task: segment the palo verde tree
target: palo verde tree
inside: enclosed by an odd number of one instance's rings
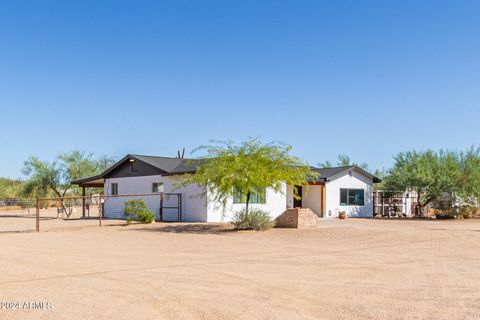
[[[336,165],[339,166],[355,166],[367,171],[369,170],[368,165],[367,163],[360,163],[352,162],[349,156],[345,154],[339,154],[337,157],[337,161]],[[318,164],[319,167],[324,168],[329,168],[333,167],[333,163],[328,160]]]
[[[87,153],[83,151],[74,150],[68,153],[63,153],[57,157],[59,159],[64,181],[70,181],[95,175],[101,173],[116,162],[113,159],[105,155],[102,155],[96,159],[93,153]],[[69,189],[73,189],[74,193],[78,192],[77,187],[69,185]]]
[[[461,174],[459,182],[458,194],[464,204],[473,207],[480,207],[480,147],[473,147],[465,152],[460,153],[459,157],[460,163],[460,168]]]
[[[453,152],[441,150],[437,152],[429,150],[422,152],[412,151],[400,153],[394,157],[395,161],[393,168],[389,170],[388,174],[385,178],[385,188],[388,190],[399,191],[412,190],[417,193],[419,214],[423,214],[423,208],[431,202],[440,197],[443,193],[447,193],[453,197],[457,194],[462,187],[460,183],[462,174],[459,164],[459,156]]]
[[[35,157],[31,157],[24,162],[24,167],[22,171],[28,178],[24,185],[24,193],[26,194],[38,196],[46,196],[50,191],[59,197],[64,197],[69,188],[69,184],[63,181],[64,173],[61,166],[55,160],[54,162],[42,161]]]
[[[249,139],[239,145],[228,142],[212,141],[213,145],[201,146],[195,151],[204,151],[206,155],[200,163],[195,174],[187,175],[182,180],[182,185],[193,183],[205,187],[214,200],[226,205],[227,199],[238,193],[245,197],[245,210],[247,214],[251,195],[256,191],[271,188],[278,192],[282,192],[282,182],[291,185],[301,185],[307,183],[307,177],[316,175],[304,161],[290,154],[291,146],[276,142],[264,144],[258,139]]]
[[[89,154],[79,151],[73,151],[59,155],[56,161],[42,161],[36,157],[31,157],[24,162],[23,172],[27,177],[23,187],[23,192],[25,195],[41,197],[46,196],[53,193],[57,197],[63,199],[72,190],[72,186],[71,181],[77,179],[101,173],[105,170],[106,166],[114,161],[106,156],[102,156],[97,159],[94,158],[93,154]],[[64,210],[65,208],[62,199],[60,202]]]

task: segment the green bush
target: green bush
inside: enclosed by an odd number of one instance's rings
[[[155,219],[155,215],[151,212],[149,210],[147,206],[143,200],[139,199],[135,200],[130,200],[125,202],[124,215],[128,223],[133,220],[137,220],[143,223],[152,223]]]
[[[234,213],[233,224],[235,229],[240,230],[252,229],[255,230],[264,230],[269,229],[275,226],[275,221],[273,221],[268,212],[263,210],[254,208],[249,210],[247,213],[245,209],[239,211]]]
[[[469,205],[465,205],[460,208],[460,216],[464,218],[464,219],[468,219],[472,218],[477,214],[479,210],[478,207]]]

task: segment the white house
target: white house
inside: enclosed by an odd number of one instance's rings
[[[84,179],[80,179],[73,182],[84,188],[89,187],[103,187],[105,195],[104,206],[104,216],[108,218],[122,218],[125,200],[139,198],[144,200],[151,211],[156,214],[157,220],[168,221],[185,221],[214,222],[231,221],[232,213],[244,207],[244,201],[239,197],[233,197],[227,201],[226,206],[212,200],[212,196],[205,188],[192,184],[178,189],[175,183],[179,176],[186,173],[194,173],[196,169],[195,163],[202,160],[194,160],[129,154],[100,175]],[[372,190],[373,184],[381,180],[358,167],[348,167],[320,168],[311,168],[320,175],[309,180],[307,185],[297,187],[301,195],[301,199],[295,199],[293,194],[294,186],[284,184],[281,192],[276,192],[272,189],[260,190],[251,196],[251,206],[267,210],[274,219],[288,208],[299,207],[309,208],[320,217],[326,218],[338,216],[338,212],[345,211],[349,217],[372,217],[373,213]]]

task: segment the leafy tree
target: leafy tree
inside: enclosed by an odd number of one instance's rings
[[[91,176],[102,173],[102,172],[115,163],[115,160],[105,155],[100,156],[99,158],[95,159],[93,153],[87,153],[84,151],[75,150],[68,153],[64,153],[58,156],[62,169],[65,181],[70,181]],[[72,191],[79,194],[79,190],[77,186],[71,186]],[[99,190],[92,190],[95,192]]]
[[[354,165],[351,162],[350,157],[348,155],[344,154],[339,154],[337,157],[337,164],[340,166],[347,166]]]
[[[384,180],[387,175],[387,171],[386,173],[385,169],[379,170],[381,169],[376,169],[373,174],[376,178],[377,177],[382,180],[380,183],[375,183],[373,186],[374,191],[381,190],[385,190],[385,180]]]
[[[98,157],[95,162],[96,164],[96,171],[95,169],[96,174],[99,174],[103,172],[114,164],[115,164],[116,160],[113,158],[109,156],[103,154]]]
[[[396,156],[394,165],[385,179],[385,186],[387,190],[401,191],[412,190],[416,191],[418,198],[418,203],[419,213],[423,214],[423,208],[431,202],[438,198],[444,193],[448,193],[453,197],[462,187],[460,183],[460,179],[462,175],[459,164],[459,157],[453,152],[441,150],[437,152],[430,150],[423,152],[412,151],[400,153]]]
[[[235,145],[231,142],[211,142],[214,144],[200,147],[194,151],[202,151],[206,152],[203,162],[199,165],[195,174],[186,175],[182,181],[182,185],[193,183],[206,187],[208,192],[213,195],[213,200],[220,201],[225,207],[227,199],[238,192],[246,198],[245,212],[248,213],[250,198],[253,192],[267,188],[271,188],[278,192],[282,190],[282,183],[293,185],[301,185],[306,183],[308,175],[315,176],[308,165],[299,158],[290,155],[291,146],[275,142],[263,144],[257,139],[249,139],[239,145]],[[298,190],[294,188],[295,195]]]
[[[0,199],[5,198],[17,198],[21,196],[22,194],[23,184],[24,182],[18,179],[0,178]]]
[[[337,157],[337,166],[356,166],[366,171],[370,170],[367,163],[358,163],[352,162],[349,156],[345,154],[339,154]],[[333,167],[332,163],[328,160],[318,164],[319,167],[324,168],[329,168]]]
[[[458,194],[462,201],[467,205],[475,207],[480,207],[480,147],[473,147],[465,152],[463,152],[459,155],[461,175],[458,183],[460,187],[458,189]]]
[[[63,170],[66,175],[65,179],[69,181],[89,176],[95,175],[97,171],[97,164],[93,157],[93,153],[87,153],[84,151],[75,150],[68,153],[63,153],[57,157],[62,161]]]
[[[46,196],[49,190],[54,192],[56,196],[63,198],[69,189],[70,187],[70,183],[64,180],[65,175],[62,169],[62,166],[55,161],[54,162],[42,161],[35,157],[31,157],[24,162],[23,172],[28,178],[24,187],[26,193],[38,196]]]
[[[325,161],[317,164],[319,166],[317,167],[324,168],[329,168],[333,167],[333,164],[328,160]]]
[[[74,190],[76,194],[78,191],[75,187],[71,185],[71,181],[82,178],[95,175],[101,173],[116,161],[107,156],[103,155],[96,159],[94,158],[94,154],[83,151],[74,150],[70,152],[61,154],[57,157],[57,161],[50,162],[46,161],[41,161],[36,157],[32,157],[25,161],[23,172],[28,178],[24,187],[24,193],[29,195],[40,196],[46,196],[50,189],[57,197],[64,197],[69,191]]]

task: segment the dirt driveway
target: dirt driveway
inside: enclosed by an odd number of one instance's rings
[[[321,228],[310,230],[277,229],[266,232],[231,232],[228,226],[196,224],[154,224],[150,225],[93,227],[37,233],[16,233],[0,234],[0,319],[283,319],[480,319],[480,221],[396,221],[351,219],[346,221],[324,221]]]

